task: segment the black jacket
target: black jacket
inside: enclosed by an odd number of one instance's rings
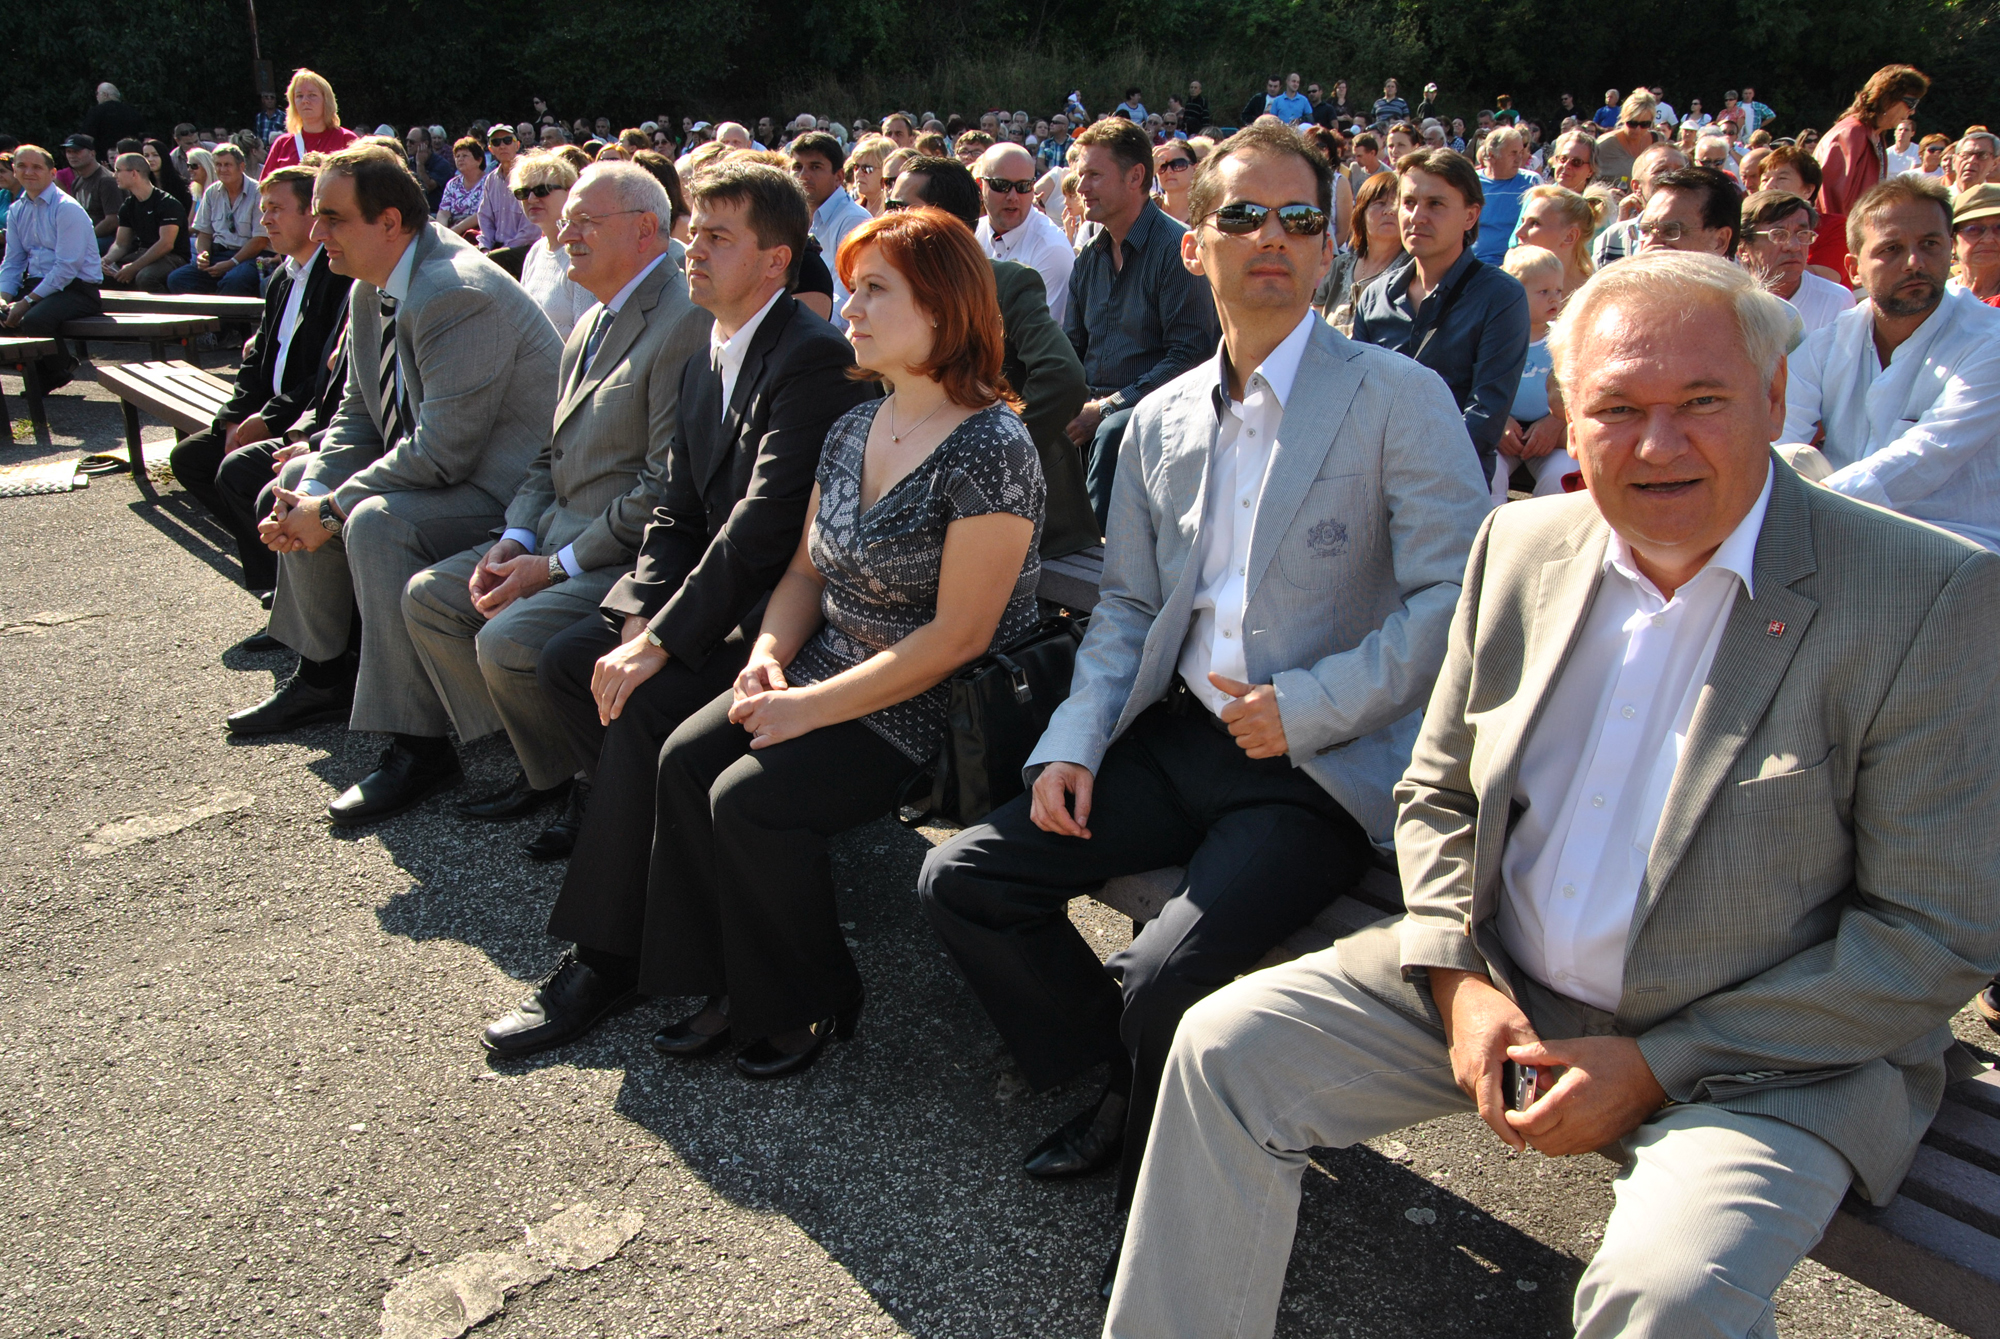
[[[282,269],[270,283],[259,328],[248,347],[238,371],[234,393],[219,413],[218,423],[236,423],[256,413],[275,434],[281,434],[310,412],[330,382],[327,361],[346,322],[350,278],[331,272],[324,250],[317,253],[305,276],[306,289],[293,340],[293,351],[301,356],[289,359],[280,380],[274,381],[279,350],[278,329],[289,296],[292,280]]]
[[[873,386],[846,376],[854,361],[850,344],[836,328],[782,294],[757,328],[724,416],[721,376],[702,353],[690,358],[682,371],[678,414],[660,503],[646,529],[635,569],[612,588],[600,608],[616,624],[629,615],[643,616],[668,653],[696,669],[738,627],[754,636],[764,602],[798,549],[824,440],[839,417],[877,394]]]

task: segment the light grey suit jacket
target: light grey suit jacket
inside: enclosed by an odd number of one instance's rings
[[[587,373],[577,375],[595,311],[577,323],[563,348],[553,438],[535,458],[506,513],[504,526],[535,531],[539,553],[552,554],[573,543],[575,560],[586,570],[631,567],[662,488],[677,415],[683,365],[691,355],[706,352],[713,316],[690,301],[684,272],[669,253],[634,291],[612,322]]]
[[[1860,1189],[1879,1204],[1891,1197],[1939,1103],[1953,1044],[1947,1021],[2000,965],[2000,790],[1992,775],[2000,750],[2000,558],[1946,533],[1806,484],[1781,461],[1755,556],[1755,600],[1738,590],[1652,844],[1628,939],[1615,1030],[1634,1038],[1669,1096],[1782,1119],[1825,1138],[1855,1166]],[[1600,586],[1609,530],[1587,493],[1507,505],[1493,515],[1472,554],[1445,664],[1404,781],[1397,837],[1407,914],[1340,943],[1341,967],[1372,992],[1437,1025],[1422,967],[1483,971],[1519,1001],[1521,980],[1498,937],[1501,856],[1520,803],[1516,785],[1523,752]]]
[[[1407,763],[1420,715],[1440,663],[1467,553],[1490,504],[1462,418],[1443,380],[1414,361],[1346,338],[1316,321],[1286,406],[1256,513],[1246,586],[1245,649],[1250,682],[1274,684],[1291,757],[1382,845],[1394,825],[1391,789]],[[1198,583],[1205,499],[1219,419],[1219,355],[1142,399],[1127,427],[1114,480],[1101,598],[1077,658],[1070,697],[1059,707],[1029,760],[1030,774],[1051,761],[1071,761],[1096,771],[1110,744],[1173,685]]]
[[[346,514],[368,495],[472,485],[492,498],[498,512],[512,499],[530,463],[549,440],[561,340],[538,306],[513,279],[466,241],[436,224],[427,224],[417,235],[408,294],[397,310],[397,339],[412,418],[399,444],[385,453],[378,376],[383,324],[378,288],[357,280],[350,297],[348,378],[342,402],[302,480],[327,485]]]

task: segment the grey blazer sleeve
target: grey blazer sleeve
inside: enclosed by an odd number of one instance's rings
[[[1467,553],[1492,507],[1449,390],[1436,374],[1411,363],[1392,396],[1382,445],[1381,488],[1389,523],[1394,580],[1403,604],[1353,648],[1323,658],[1309,668],[1283,670],[1272,677],[1292,760],[1300,765],[1328,747],[1369,734],[1411,714],[1425,699],[1442,659]]]
[[[1156,560],[1157,533],[1146,483],[1142,443],[1160,432],[1160,407],[1157,403],[1140,406],[1121,442],[1108,515],[1108,531],[1098,604],[1076,658],[1070,696],[1058,707],[1023,771],[1030,776],[1051,761],[1075,762],[1096,773],[1133,690],[1147,639],[1165,597]]]

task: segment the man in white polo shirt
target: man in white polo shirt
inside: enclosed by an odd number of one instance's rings
[[[984,213],[976,231],[981,246],[990,259],[1013,261],[1035,269],[1042,277],[1052,320],[1060,324],[1064,317],[1075,254],[1061,228],[1034,206],[1035,161],[1019,144],[1003,143],[990,148],[978,161],[973,172],[978,179]]]

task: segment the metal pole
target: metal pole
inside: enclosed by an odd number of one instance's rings
[[[249,29],[252,45],[253,61],[261,60],[261,54],[257,26],[257,18],[255,6],[255,0],[246,0],[246,6],[248,11]]]

